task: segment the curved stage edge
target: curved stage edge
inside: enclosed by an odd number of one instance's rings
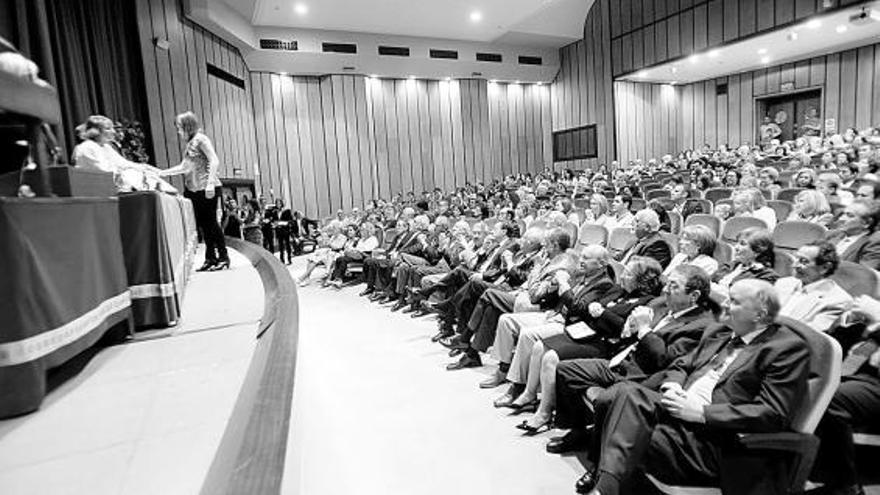
[[[258,246],[236,238],[226,237],[227,246],[237,251],[247,258],[258,272],[264,287],[264,309],[257,335],[258,342],[231,416],[200,492],[204,495],[227,494],[275,494],[280,492],[284,468],[291,414],[299,331],[299,312],[296,285],[285,266],[270,253]]]

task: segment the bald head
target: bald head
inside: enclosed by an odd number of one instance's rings
[[[779,313],[780,303],[777,293],[773,285],[768,282],[756,279],[745,279],[734,283],[730,290],[729,300],[727,304],[731,327],[740,337],[762,326],[772,323]]]

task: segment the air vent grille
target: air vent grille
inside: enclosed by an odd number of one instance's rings
[[[716,85],[716,95],[727,95],[728,93],[728,83],[722,83]]]
[[[526,65],[542,65],[542,58],[533,56],[519,56],[518,59],[519,64]]]
[[[385,46],[379,46],[378,51],[379,55],[388,56],[393,56],[410,57],[410,49],[407,47]]]
[[[298,43],[292,40],[290,41],[284,41],[276,39],[260,39],[260,49],[276,50],[297,51],[298,49]]]
[[[431,49],[429,53],[430,58],[439,59],[445,59],[458,60],[458,52],[453,50],[449,50]]]
[[[493,53],[476,53],[476,60],[483,62],[495,62],[499,63],[502,62],[502,55]]]
[[[324,42],[322,45],[322,52],[334,53],[357,54],[357,45],[352,43],[337,43]]]

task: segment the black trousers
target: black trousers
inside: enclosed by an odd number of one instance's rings
[[[816,469],[814,473],[815,478],[833,486],[850,486],[858,483],[855,454],[855,446],[852,438],[853,430],[867,428],[874,432],[880,425],[880,378],[868,372],[864,372],[850,377],[844,377],[815,433],[821,440],[818,456],[814,465]]]
[[[626,378],[611,370],[606,359],[578,359],[559,362],[556,372],[556,393],[557,397],[556,412],[556,423],[558,427],[569,429],[582,429],[593,422],[593,410],[588,404],[586,393],[589,388],[593,387],[608,388]]]
[[[292,262],[292,246],[290,236],[290,231],[289,227],[284,226],[280,226],[275,229],[275,234],[278,241],[278,247],[281,261],[285,263],[285,258],[288,262]]]
[[[197,228],[202,231],[202,235],[206,246],[206,261],[211,262],[224,261],[228,260],[228,256],[223,233],[217,219],[217,213],[218,197],[216,192],[213,198],[206,198],[205,191],[196,191],[184,190],[184,196],[192,201]]]
[[[501,315],[513,312],[516,296],[508,287],[503,285],[488,288],[480,297],[467,323],[468,330],[474,333],[472,347],[481,352],[486,352],[493,344],[495,339],[498,321]]]

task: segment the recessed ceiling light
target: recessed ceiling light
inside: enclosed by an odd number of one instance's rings
[[[410,80],[416,80],[416,76],[414,75],[409,75],[408,78]]]
[[[671,73],[676,74],[678,71],[678,67],[676,66],[672,66],[670,69]]]
[[[793,31],[787,35],[787,39],[790,41],[794,41],[798,39],[799,36],[797,32]]]
[[[769,51],[765,48],[761,48],[756,52],[760,55],[763,55],[767,53]]]
[[[474,12],[471,12],[469,17],[472,23],[473,22],[479,22],[482,20],[482,16],[481,12],[477,11],[472,11]]]
[[[279,71],[279,75],[283,76],[287,76],[288,74],[288,72],[282,72],[284,71],[280,72]]]
[[[647,74],[645,71],[641,71],[636,74],[636,77],[640,78],[644,78],[648,75]]]
[[[448,82],[449,80],[450,82],[452,78],[450,77],[445,77],[445,79],[444,80]]]
[[[836,32],[839,33],[843,33],[847,31],[848,29],[849,28],[845,25],[838,25],[836,28]]]
[[[678,81],[671,81],[669,84],[672,86],[676,85],[677,83],[678,85]]]
[[[708,52],[708,56],[712,58],[718,57],[720,53],[720,51],[716,49],[717,50],[710,50],[712,51]]]
[[[536,85],[541,86],[543,86],[544,83],[539,81],[539,82],[536,83]]]
[[[768,56],[762,56],[760,60],[762,64],[768,64],[770,61],[770,57]]]
[[[490,80],[489,83],[492,84],[496,84],[497,82],[497,81],[493,79],[494,80]]]
[[[819,19],[815,19],[806,23],[805,27],[812,29],[816,29],[820,27],[821,27],[822,23]]]
[[[371,79],[377,79],[378,77],[379,76],[375,74],[372,74],[368,77]]]
[[[694,54],[695,55],[691,55],[688,59],[690,63],[695,64],[699,61],[699,59],[698,55]]]
[[[294,10],[298,15],[306,15],[308,12],[308,6],[302,3],[299,3],[295,5]]]

